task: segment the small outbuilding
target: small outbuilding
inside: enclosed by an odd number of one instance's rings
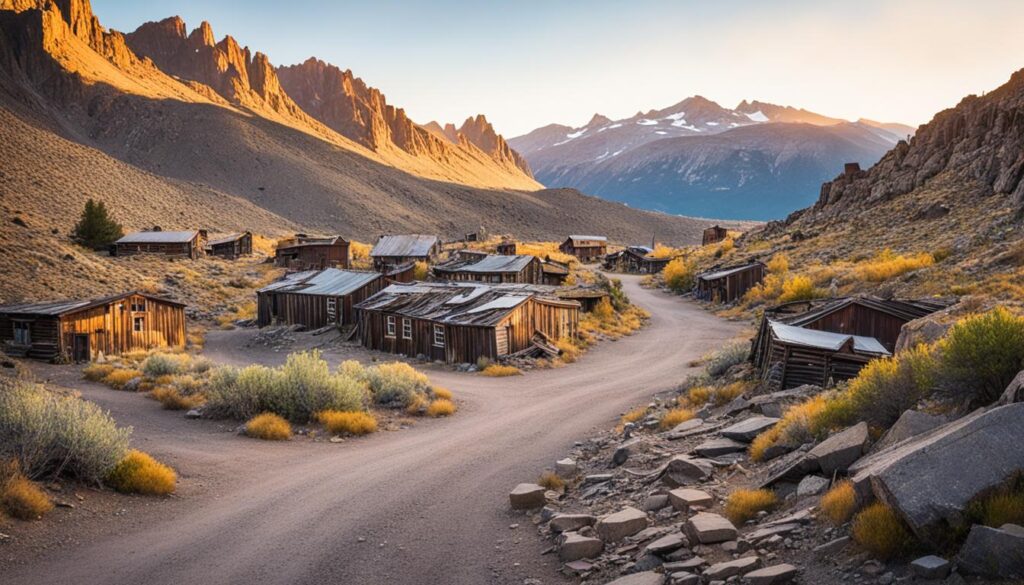
[[[375,269],[384,272],[401,265],[423,261],[431,264],[436,261],[442,250],[442,244],[438,236],[412,234],[410,235],[382,235],[372,249],[370,253]]]
[[[262,327],[274,324],[299,324],[311,329],[332,325],[348,325],[357,322],[354,306],[381,290],[386,284],[384,274],[370,271],[356,271],[328,268],[327,269],[292,273],[257,291],[257,326]]]
[[[496,247],[496,253],[500,255],[517,255],[517,244],[515,241],[506,239],[501,241]]]
[[[716,243],[725,240],[728,235],[728,230],[718,225],[714,225],[703,230],[702,244],[704,246]]]
[[[220,257],[230,259],[236,259],[242,256],[247,256],[252,255],[253,251],[252,242],[252,233],[247,231],[242,233],[235,233],[213,239],[208,242],[206,246],[206,251],[207,255]]]
[[[696,279],[695,294],[698,299],[719,303],[726,303],[735,301],[743,297],[746,292],[758,284],[762,282],[766,269],[765,265],[759,261],[730,267],[722,267],[697,275]]]
[[[492,255],[460,252],[456,258],[434,266],[433,273],[436,278],[451,281],[467,281],[500,284],[509,283],[540,284],[543,278],[541,261],[533,255]]]
[[[350,265],[349,241],[340,236],[310,236],[303,234],[296,234],[295,236],[279,242],[275,254],[275,265],[291,270],[304,271],[331,268],[347,269]]]
[[[593,262],[601,260],[607,253],[607,247],[608,243],[607,238],[603,236],[581,235],[571,235],[558,247],[561,252],[575,256],[582,262]]]
[[[604,267],[608,270],[633,274],[654,274],[662,271],[673,258],[656,258],[651,256],[653,249],[646,246],[631,246],[621,250],[607,254],[604,259]]]
[[[90,300],[67,300],[0,306],[0,341],[8,354],[44,360],[64,359],[80,362],[91,361],[101,354],[114,355],[134,350],[145,350],[164,347],[180,348],[185,346],[185,304],[176,301],[140,292],[128,292]]]
[[[198,260],[204,253],[206,242],[206,230],[172,231],[153,230],[130,233],[117,240],[112,246],[111,250],[115,256],[126,256],[138,254],[153,254],[174,257],[185,257]]]
[[[548,256],[541,262],[542,278],[541,284],[552,286],[560,286],[564,284],[570,273],[570,268],[568,264],[551,260]]]

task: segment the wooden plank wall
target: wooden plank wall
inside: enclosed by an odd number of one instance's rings
[[[90,334],[90,354],[94,359],[100,351],[107,355],[113,355],[137,349],[149,349],[163,347],[183,347],[185,343],[185,317],[183,307],[133,295],[124,299],[61,317],[61,352],[71,353],[75,334]],[[133,330],[133,317],[142,317],[145,321],[145,329],[139,333]],[[142,313],[131,311],[132,304],[144,303],[146,308]]]
[[[873,337],[879,340],[890,352],[894,351],[896,342],[902,327],[906,321],[895,316],[856,304],[851,305],[804,325],[805,328],[853,335]]]
[[[378,278],[348,295],[341,296],[301,294],[278,292],[257,293],[257,326],[262,327],[274,324],[301,324],[313,330],[330,324],[347,325],[357,323],[358,319],[354,306],[378,292],[387,285],[384,278]],[[336,298],[335,320],[329,319],[327,303],[329,298]]]

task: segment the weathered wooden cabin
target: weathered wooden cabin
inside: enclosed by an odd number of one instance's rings
[[[570,272],[570,268],[568,264],[563,263],[552,260],[547,256],[541,263],[542,279],[541,284],[553,286],[560,286],[564,284]]]
[[[703,230],[702,245],[710,245],[725,240],[728,235],[727,229],[718,225],[714,225]]]
[[[607,253],[607,238],[602,236],[575,235],[571,235],[558,247],[561,252],[575,256],[582,262],[591,262],[598,261],[604,257]]]
[[[257,326],[262,327],[274,324],[300,324],[311,329],[332,325],[348,325],[357,322],[354,306],[378,292],[386,285],[385,275],[377,272],[344,270],[333,268],[292,273],[279,280],[257,291]]]
[[[700,299],[720,303],[728,303],[742,298],[745,293],[763,280],[766,269],[765,265],[759,261],[737,266],[719,268],[697,275],[696,279],[695,296]]]
[[[512,255],[514,256],[467,253],[460,253],[456,258],[434,266],[433,273],[436,278],[451,281],[464,281],[490,283],[517,283],[540,284],[543,279],[541,260],[532,255]]]
[[[550,339],[575,336],[577,332],[580,304],[555,298],[553,291],[538,293],[538,285],[492,285],[461,283],[418,282],[409,284],[392,284],[357,306],[361,339],[364,346],[371,349],[409,356],[420,356],[449,363],[474,363],[481,357],[497,359],[529,348],[538,332]]]
[[[605,268],[609,270],[633,274],[653,274],[661,272],[672,258],[655,258],[651,256],[653,249],[645,246],[631,246],[622,250],[607,254],[603,262]]]
[[[175,257],[187,257],[195,260],[203,255],[206,243],[206,230],[174,231],[153,230],[131,233],[114,242],[111,248],[112,254],[116,256],[126,256],[138,254],[154,254]]]
[[[517,245],[515,241],[509,240],[504,240],[496,245],[496,253],[500,255],[517,255]]]
[[[947,302],[935,300],[889,300],[863,296],[787,303],[766,310],[752,348],[752,360],[764,379],[775,388],[789,388],[808,383],[822,386],[854,377],[870,359],[894,352],[902,326],[908,322],[928,315],[947,306]]]
[[[209,241],[206,246],[206,251],[207,255],[220,257],[230,259],[236,259],[242,256],[247,256],[252,255],[253,251],[252,242],[252,233],[247,231],[242,233],[236,233],[217,238]]]
[[[436,261],[442,250],[441,240],[437,236],[411,234],[413,235],[382,235],[372,249],[370,253],[375,268],[379,271],[385,271],[397,266],[420,261],[432,264]]]
[[[610,294],[605,288],[594,285],[579,285],[575,286],[559,288],[554,294],[559,298],[565,300],[572,300],[580,303],[582,312],[591,312],[603,299],[610,299]]]
[[[331,268],[347,269],[350,265],[349,242],[340,236],[310,236],[303,234],[298,234],[293,237],[279,242],[275,254],[275,265],[291,270],[304,271]]]
[[[183,303],[139,292],[129,292],[91,300],[69,300],[0,306],[0,340],[6,352],[13,355],[48,360],[59,358],[82,362],[93,360],[100,354],[114,355],[133,350],[142,350],[163,347],[183,347],[185,343],[185,319]]]

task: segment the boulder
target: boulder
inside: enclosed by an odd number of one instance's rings
[[[692,506],[711,507],[714,503],[714,497],[704,491],[687,488],[678,488],[669,492],[668,497],[675,509],[685,512]]]
[[[828,479],[814,475],[808,475],[801,480],[797,486],[796,495],[799,498],[821,494],[829,486],[830,482]]]
[[[691,517],[684,526],[684,530],[692,544],[711,544],[733,540],[737,537],[737,530],[729,520],[717,514],[702,512]]]
[[[800,525],[796,523],[785,523],[771,526],[767,526],[760,528],[749,534],[745,538],[749,541],[754,543],[775,536],[788,534],[800,528]]]
[[[569,562],[589,558],[594,558],[600,556],[603,551],[603,543],[600,539],[581,535],[575,532],[565,532],[561,538],[561,543],[559,547],[559,559],[563,562]]]
[[[677,571],[669,574],[670,584],[673,585],[699,585],[701,580],[699,575],[685,571]]]
[[[662,585],[664,582],[664,575],[651,571],[645,571],[636,573],[617,578],[606,585]]]
[[[671,429],[670,433],[683,433],[697,429],[703,425],[703,420],[699,418],[692,418],[680,423]]]
[[[1019,402],[1024,402],[1024,369],[1014,377],[1014,378],[1007,387],[997,403],[1003,405]]]
[[[763,568],[747,573],[744,577],[748,585],[777,585],[791,582],[798,575],[798,570],[795,566],[784,563]]]
[[[910,563],[911,572],[916,576],[927,580],[936,579],[943,579],[950,573],[951,565],[949,561],[940,557],[933,555],[928,555],[917,559]]]
[[[621,466],[627,461],[631,453],[630,446],[628,445],[622,445],[615,449],[612,458],[612,464],[615,466]]]
[[[1019,536],[1024,537],[1024,526],[1019,526],[1021,525],[1007,523],[999,527],[1000,530]]]
[[[648,544],[645,548],[645,552],[657,555],[661,555],[675,551],[687,545],[687,542],[681,533],[670,533]]]
[[[808,454],[808,458],[817,465],[821,472],[828,476],[838,472],[844,472],[861,457],[869,438],[868,426],[866,422],[861,422],[831,436],[814,447]]]
[[[545,492],[545,488],[537,484],[525,483],[521,483],[512,490],[509,495],[510,502],[512,509],[530,509],[543,507],[546,503]]]
[[[708,478],[714,473],[714,462],[700,458],[693,458],[683,455],[679,455],[674,457],[667,462],[660,475],[663,482],[670,487],[675,488],[693,484]]]
[[[670,505],[670,500],[668,494],[652,494],[645,499],[644,506],[644,511],[655,511],[660,510]]]
[[[556,514],[550,521],[549,526],[553,532],[567,532],[576,531],[586,526],[592,526],[597,520],[594,516],[586,514]]]
[[[578,466],[575,460],[567,457],[556,462],[555,468],[556,474],[560,477],[567,479],[574,477],[578,472]]]
[[[621,510],[600,519],[595,526],[597,533],[607,541],[615,542],[639,532],[648,527],[648,517],[645,513],[635,508],[628,506]]]
[[[583,482],[584,485],[602,483],[613,479],[614,475],[609,473],[607,474],[593,474],[585,476]]]
[[[923,434],[948,422],[943,416],[932,415],[913,410],[906,410],[893,425],[872,448],[872,452],[876,452],[908,439]]]
[[[944,314],[937,313],[905,323],[902,327],[895,346],[895,354],[910,349],[922,343],[931,344],[945,336],[952,324],[952,320],[945,322],[940,322],[938,318]]]
[[[737,575],[744,575],[760,567],[760,559],[755,556],[748,556],[730,561],[717,563],[712,565],[705,570],[703,574],[706,579],[711,580],[724,580]]]
[[[694,556],[685,560],[668,562],[663,565],[666,572],[689,571],[693,571],[706,564],[705,560],[699,556]]]
[[[698,454],[704,457],[716,457],[732,453],[736,453],[746,451],[748,445],[726,438],[708,439],[693,449]]]
[[[1014,403],[987,410],[980,410],[912,439],[866,457],[851,469],[852,480],[859,497],[869,499],[872,494],[898,512],[915,534],[923,541],[938,546],[948,541],[948,531],[943,527],[960,523],[963,510],[977,495],[1000,486],[1015,471],[1024,468],[1024,422],[1024,403]]]
[[[974,525],[958,554],[957,563],[961,571],[971,574],[993,579],[1024,579],[1024,535],[981,525]]]
[[[778,423],[779,419],[766,416],[754,416],[732,425],[720,431],[721,436],[730,439],[746,443],[750,443],[761,433],[771,428]]]

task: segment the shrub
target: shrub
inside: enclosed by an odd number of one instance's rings
[[[338,373],[346,377],[348,377],[358,381],[365,382],[367,381],[367,374],[366,370],[361,363],[356,360],[345,360],[338,366]]]
[[[591,313],[597,318],[602,321],[606,321],[611,319],[615,316],[615,311],[609,298],[602,298],[595,306]]]
[[[770,273],[780,274],[788,272],[789,268],[789,257],[784,253],[777,253],[767,262],[766,266]]]
[[[104,383],[113,388],[119,390],[124,388],[129,381],[142,377],[142,372],[136,369],[126,368],[124,369],[115,369],[108,374],[103,380]]]
[[[644,418],[647,413],[647,407],[638,407],[629,411],[623,415],[620,420],[620,424],[624,425],[630,423],[634,423]]]
[[[423,281],[421,280],[426,280],[429,274],[429,264],[424,261],[417,261],[414,266],[413,271],[413,279]]]
[[[425,397],[419,395],[415,395],[409,405],[405,409],[406,413],[412,415],[419,415],[425,413],[428,401]]]
[[[483,371],[492,364],[493,364],[493,360],[486,356],[479,356],[476,362],[476,366],[479,371]]]
[[[856,508],[856,496],[852,483],[846,479],[835,485],[822,496],[820,503],[821,512],[824,518],[834,525],[839,526],[850,520]]]
[[[102,249],[115,241],[124,236],[122,226],[111,218],[103,201],[95,201],[91,197],[86,202],[78,223],[74,226],[72,234],[73,239],[84,246],[95,249]]]
[[[192,360],[191,370],[195,373],[200,374],[204,374],[213,368],[214,364],[210,359],[203,357],[199,357]]]
[[[0,459],[16,459],[23,473],[31,480],[46,475],[55,476],[66,473],[87,482],[99,482],[127,452],[131,428],[119,429],[111,417],[94,404],[75,397],[57,395],[40,386],[19,380],[0,379]]]
[[[930,266],[935,262],[934,256],[927,253],[922,253],[906,256],[894,254],[891,249],[885,249],[877,254],[870,260],[859,264],[855,269],[855,275],[858,279],[874,282],[881,282],[914,270]]]
[[[246,423],[245,428],[245,432],[248,436],[265,440],[286,440],[290,438],[292,433],[291,428],[287,420],[278,415],[269,412],[255,416]]]
[[[749,387],[747,382],[737,381],[714,389],[711,398],[712,405],[721,406],[727,404],[747,391]]]
[[[751,459],[755,461],[762,461],[768,447],[778,445],[784,445],[796,447],[819,438],[826,433],[822,418],[822,414],[828,405],[828,401],[825,395],[818,395],[798,404],[794,405],[787,409],[782,418],[776,425],[755,438],[751,445],[750,452]]]
[[[671,290],[678,292],[686,292],[693,288],[697,270],[696,263],[683,257],[679,257],[670,261],[665,267],[662,272],[663,278],[666,286]]]
[[[708,376],[713,378],[721,376],[733,366],[745,362],[750,352],[750,344],[746,342],[734,342],[722,348],[705,358],[705,370]]]
[[[416,395],[424,395],[429,392],[430,386],[428,377],[408,364],[401,362],[393,362],[372,367],[367,370],[367,376],[371,393],[375,402],[379,404],[400,407],[407,407]]]
[[[172,468],[159,462],[147,453],[133,449],[122,459],[106,478],[107,484],[117,491],[125,493],[134,493],[146,495],[166,495],[174,492],[176,486],[177,476]]]
[[[426,410],[426,414],[431,417],[437,417],[448,416],[455,413],[457,409],[455,403],[447,399],[436,399],[430,403]]]
[[[432,387],[432,395],[437,399],[441,399],[450,400],[453,398],[453,393],[446,388],[436,386]]]
[[[565,487],[565,481],[555,473],[551,471],[545,471],[539,478],[537,484],[549,490],[558,491],[562,491]]]
[[[189,367],[189,356],[185,354],[177,354],[155,353],[143,360],[141,368],[146,377],[155,378],[166,375],[177,375],[186,371]]]
[[[738,489],[729,494],[726,500],[724,511],[726,516],[735,524],[740,525],[757,516],[758,512],[771,510],[779,503],[775,494],[771,490],[763,489],[756,490],[744,489]]]
[[[1011,524],[1024,525],[1024,491],[997,493],[984,500],[982,504],[983,515],[981,520],[985,525],[997,528],[1005,524]]]
[[[331,434],[339,434],[365,435],[377,431],[378,425],[377,419],[370,413],[359,411],[343,411],[327,410],[317,414],[318,419]]]
[[[521,375],[522,373],[517,367],[513,366],[497,364],[491,364],[481,372],[483,376],[496,377],[504,377]]]
[[[202,396],[198,395],[191,395],[183,396],[178,389],[170,386],[159,386],[150,392],[150,396],[162,404],[163,408],[170,410],[191,410],[203,404],[204,400]]]
[[[853,538],[859,545],[878,558],[885,560],[898,556],[908,551],[913,543],[912,536],[891,508],[880,502],[876,502],[868,506],[854,517],[852,532]]]
[[[0,503],[5,511],[13,517],[23,520],[32,520],[40,517],[53,509],[53,503],[43,490],[34,483],[23,476],[17,476],[7,481],[0,491]]]
[[[809,300],[822,297],[824,294],[814,286],[813,282],[809,277],[797,275],[787,279],[783,282],[782,291],[778,299],[782,303],[805,300]]]
[[[84,378],[89,381],[98,382],[102,381],[115,369],[113,365],[107,364],[94,363],[84,368],[83,373]]]
[[[689,404],[695,407],[699,407],[704,405],[711,399],[714,389],[712,386],[704,385],[700,385],[689,389],[687,393],[686,398]]]
[[[686,408],[680,407],[669,410],[664,414],[659,422],[659,427],[662,429],[671,429],[681,423],[691,419],[694,417],[694,413]]]
[[[944,397],[961,402],[971,408],[988,405],[997,400],[1015,375],[1024,368],[1024,317],[1015,316],[1004,308],[998,307],[986,313],[965,318],[953,326],[945,338],[939,342],[940,360],[939,391]]]

